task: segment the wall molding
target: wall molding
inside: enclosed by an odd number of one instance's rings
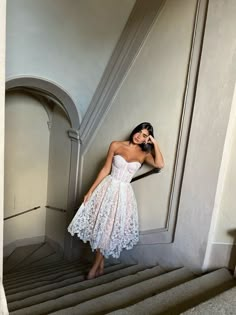
[[[35,89],[20,87],[16,87],[6,91],[9,93],[13,93],[15,92],[25,94],[30,97],[33,98],[39,102],[40,102],[44,109],[47,114],[48,118],[48,122],[47,122],[49,130],[51,129],[52,121],[52,112],[55,105],[55,103],[61,108],[63,108],[63,112],[64,112],[69,122],[70,120],[70,119],[67,114],[67,113],[64,108],[61,104],[50,97],[46,96],[45,93],[40,92]]]
[[[112,102],[117,92],[129,70],[150,31],[153,24],[163,8],[166,0],[137,0],[119,40],[109,61],[104,73],[92,99],[88,109],[81,124],[80,132],[81,136],[82,146],[81,150],[83,155],[85,154],[92,142],[96,133],[106,114],[112,105]]]
[[[68,130],[68,135],[71,141],[71,147],[70,168],[69,173],[68,194],[67,207],[66,226],[68,226],[74,216],[74,212],[77,204],[78,191],[79,177],[79,167],[81,158],[80,157],[80,136],[78,130],[74,129]],[[67,231],[65,231],[64,244],[65,256],[69,260],[72,256],[73,238]]]
[[[236,79],[236,40],[234,33],[236,22],[234,14],[236,8],[236,4],[234,0],[227,0],[227,5],[225,5],[225,1],[211,0],[207,2],[207,15],[203,46],[201,57],[195,101],[194,111],[193,111],[187,156],[185,165],[178,211],[178,223],[176,226],[174,249],[182,260],[185,266],[193,269],[204,270],[206,260],[208,240],[210,236],[212,223],[214,219],[215,202],[218,200],[217,191],[227,132],[229,124]],[[226,233],[227,226],[223,227]]]
[[[71,127],[75,129],[79,129],[81,121],[81,116],[77,109],[75,104],[73,100],[67,91],[57,84],[48,80],[44,78],[35,77],[27,76],[20,76],[18,77],[8,78],[6,82],[6,91],[22,88],[22,89],[29,88],[32,94],[33,90],[35,94],[41,94],[42,96],[46,96],[58,105],[63,108],[67,115],[71,124]]]
[[[77,129],[70,129],[66,132],[68,133],[68,137],[72,140],[77,142],[80,141],[80,137],[79,132]]]
[[[35,92],[36,96],[40,95],[47,98],[51,101],[63,108],[67,115],[72,128],[68,130],[68,136],[71,141],[70,164],[69,177],[67,199],[67,209],[66,222],[69,224],[73,216],[77,198],[78,172],[79,168],[80,144],[80,138],[78,129],[79,129],[81,120],[80,115],[73,100],[68,93],[64,89],[52,82],[45,79],[40,78],[36,77],[29,77],[23,76],[21,77],[9,78],[6,83],[6,91],[12,91],[19,88],[26,89],[30,89],[31,93]],[[72,238],[65,231],[65,254],[70,256],[70,250],[72,242]]]
[[[168,211],[166,224],[164,228],[160,228],[140,232],[140,245],[148,245],[170,243],[174,242],[174,237],[177,218],[182,181],[184,170],[186,156],[192,116],[194,104],[200,62],[205,26],[207,7],[208,0],[197,0],[194,21],[189,58],[187,74],[185,87],[182,108],[182,112],[179,129],[179,133],[175,159],[174,169],[168,206]]]

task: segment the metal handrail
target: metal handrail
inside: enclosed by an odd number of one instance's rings
[[[55,206],[46,205],[45,208],[46,208],[57,211],[62,212],[67,212],[67,210],[65,209],[54,207]]]
[[[132,179],[131,182],[133,182],[143,178],[149,176],[153,174],[159,173],[161,170],[160,168],[153,168],[153,169],[147,172],[137,176]]]
[[[42,207],[39,206],[32,208],[16,214],[12,215],[8,217],[4,218],[4,221],[10,219],[24,214],[35,210],[40,208]]]
[[[143,174],[137,176],[132,179],[131,182],[133,182],[141,179],[145,177],[149,176],[153,174],[159,173],[161,169],[159,168],[153,168],[153,169]],[[42,207],[38,206],[33,208],[32,208],[22,212],[16,214],[8,217],[4,218],[4,221],[24,214],[38,209]],[[64,213],[68,211],[65,209],[55,207],[47,205],[46,204],[45,208],[61,212],[62,212]]]

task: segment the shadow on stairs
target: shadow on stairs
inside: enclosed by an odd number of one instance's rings
[[[106,264],[104,275],[92,280],[84,280],[90,266],[80,261],[67,261],[46,243],[27,246],[17,248],[4,262],[4,284],[10,315],[43,315],[47,314],[68,315],[117,314],[121,315],[136,314],[192,314],[236,314],[236,281],[228,270],[223,268],[200,276],[195,275],[185,267],[170,271],[165,271],[161,266],[146,267],[142,265]]]

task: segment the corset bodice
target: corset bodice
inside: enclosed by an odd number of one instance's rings
[[[132,179],[137,170],[141,167],[141,163],[137,161],[132,162],[128,162],[120,155],[115,155],[113,158],[111,174],[111,176],[115,179],[119,180],[123,182],[130,182]]]

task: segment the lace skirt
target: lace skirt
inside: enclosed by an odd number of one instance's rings
[[[131,249],[134,245],[138,243],[139,237],[138,218],[137,205],[133,190],[130,183],[125,183],[115,179],[109,174],[96,188],[87,202],[82,204],[68,227],[68,231],[73,235],[77,234],[78,237],[85,242],[89,241],[91,246],[92,250],[99,249],[106,258],[110,255],[115,258],[118,258],[123,249]]]

